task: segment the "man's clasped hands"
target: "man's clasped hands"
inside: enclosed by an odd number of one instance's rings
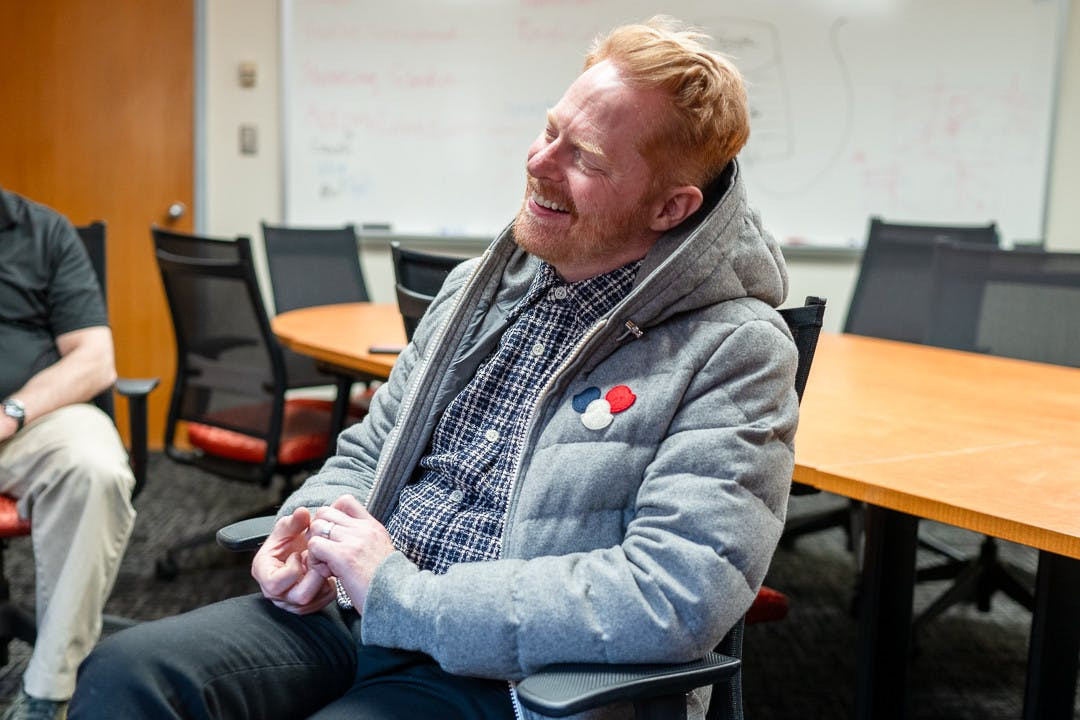
[[[395,550],[387,529],[352,495],[343,495],[328,506],[317,508],[313,514],[305,507],[298,508],[290,515],[279,518],[253,560],[252,575],[259,585],[264,596],[281,609],[301,615],[318,611],[337,597],[335,578],[339,581],[357,609],[362,609],[371,580],[379,564]]]

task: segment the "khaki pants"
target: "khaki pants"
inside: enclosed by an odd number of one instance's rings
[[[114,583],[136,514],[129,500],[134,481],[124,448],[111,419],[93,405],[81,404],[62,408],[30,423],[0,446],[0,493],[17,498],[19,515],[33,520],[32,540],[36,571],[36,594],[37,640],[23,680],[25,690],[30,696],[59,700],[71,698],[78,666],[89,653],[100,635],[102,609]]]

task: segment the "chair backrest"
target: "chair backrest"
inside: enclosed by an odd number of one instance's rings
[[[803,306],[781,309],[780,312],[793,336],[798,353],[798,361],[795,380],[795,389],[800,402],[808,380],[823,322],[826,299],[808,295]],[[743,716],[741,670],[730,679],[714,684],[706,719],[711,720],[740,720]],[[745,618],[741,618],[724,637],[716,648],[716,652],[732,657],[741,658],[745,623]]]
[[[795,388],[800,402],[807,382],[823,323],[826,299],[814,296],[807,296],[804,306],[780,309],[780,313],[793,336],[798,353],[798,362],[795,383]]]
[[[75,227],[84,245],[98,281],[106,308],[108,303],[106,261],[106,226],[104,222],[96,221],[87,225]],[[92,402],[110,416],[115,418],[115,409],[113,392],[111,388],[97,395]]]
[[[129,459],[135,479],[135,485],[132,491],[133,498],[140,493],[145,483],[148,460],[147,437],[147,396],[158,384],[158,378],[142,379],[121,378],[111,387],[105,390],[93,399],[94,404],[116,421],[114,391],[127,397]],[[106,263],[106,226],[104,222],[96,221],[84,226],[75,226],[88,255],[101,289],[103,301],[107,309],[108,301]]]
[[[268,316],[257,284],[249,239],[243,236],[231,239],[192,235],[155,228],[151,231],[173,325],[177,352],[177,368],[168,415],[165,442],[168,455],[183,462],[193,461],[193,455],[175,446],[177,421],[195,422],[238,432],[266,442],[264,466],[256,468],[249,464],[215,467],[216,472],[245,479],[265,479],[273,473],[281,431],[286,377],[282,352],[271,332]]]
[[[1080,367],[1080,334],[1077,330],[1080,313],[1080,253],[1033,250],[1003,250],[972,244],[945,244],[936,249],[930,296],[935,308],[927,333],[927,343],[937,346],[1062,365]]]
[[[417,324],[445,281],[451,270],[467,258],[442,254],[425,252],[401,247],[397,241],[391,241],[391,247],[398,304],[403,320],[407,339],[411,340]]]
[[[895,340],[923,343],[931,307],[929,297],[930,276],[935,245],[942,242],[958,242],[977,243],[996,247],[999,241],[996,224],[969,226],[920,225],[888,223],[877,217],[872,217],[858,276],[844,325],[844,332]]]
[[[353,225],[331,228],[307,228],[275,226],[265,223],[261,224],[274,305],[277,313],[313,306],[351,302],[367,302],[369,298],[358,251],[356,231]],[[314,360],[283,348],[287,379],[291,388],[334,384],[335,378],[318,370]]]
[[[106,240],[106,224],[101,221],[96,221],[87,225],[74,226],[85,247],[102,291],[103,300],[107,303]]]
[[[366,302],[369,298],[357,245],[357,236],[353,225],[336,228],[304,228],[277,226],[261,223],[275,310],[279,313],[299,308],[346,302]]]

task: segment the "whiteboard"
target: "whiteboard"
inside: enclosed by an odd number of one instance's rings
[[[545,115],[580,71],[584,52],[598,32],[663,11],[705,29],[744,72],[749,84],[752,137],[740,157],[751,200],[777,238],[790,245],[851,246],[861,244],[871,214],[895,221],[946,223],[997,223],[1006,239],[1042,238],[1055,105],[1056,77],[1066,0],[571,0],[284,0],[282,18],[284,211],[287,224],[389,223],[396,233],[493,236],[515,215],[523,199],[526,150],[544,126]]]

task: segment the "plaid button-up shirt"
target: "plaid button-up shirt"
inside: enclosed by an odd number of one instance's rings
[[[527,294],[510,313],[508,326],[494,351],[482,362],[473,379],[448,406],[435,429],[426,455],[421,460],[411,482],[403,489],[397,506],[385,524],[396,546],[421,568],[440,574],[456,563],[498,558],[512,480],[517,473],[525,432],[541,391],[591,325],[627,296],[641,261],[577,283],[564,283],[549,264],[542,263]]]

